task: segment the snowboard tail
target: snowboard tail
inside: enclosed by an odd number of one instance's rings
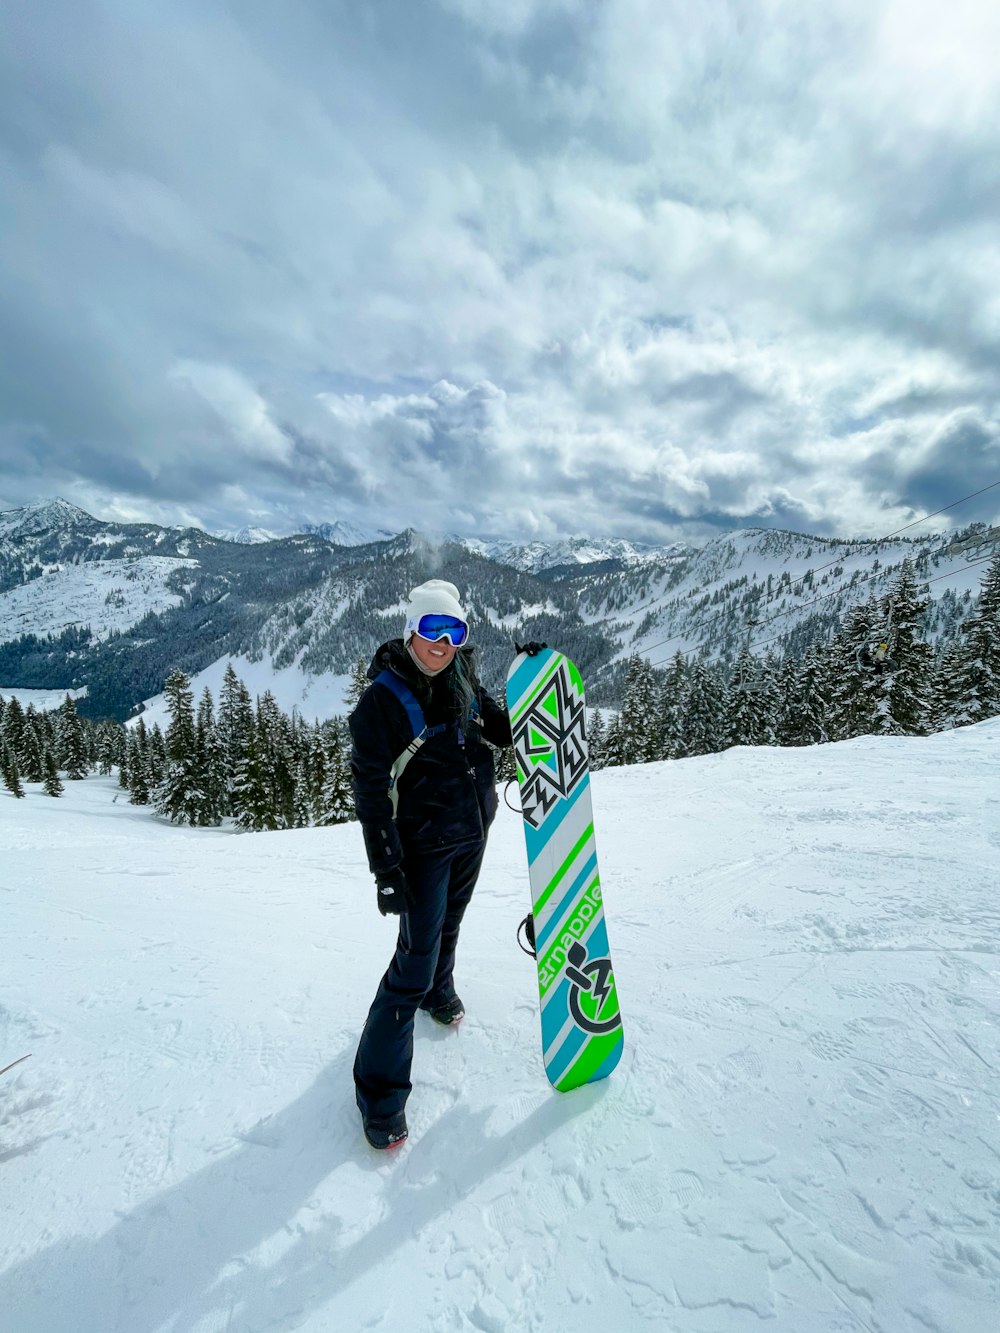
[[[540,998],[543,1058],[548,1079],[561,1092],[608,1076],[620,1060],[623,1043],[622,1025],[607,935],[594,832],[585,719],[585,690],[578,668],[563,655],[548,648],[532,658],[522,654],[515,659],[507,678],[507,699],[512,725],[530,878]]]

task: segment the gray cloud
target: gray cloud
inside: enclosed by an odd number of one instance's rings
[[[666,539],[752,521],[838,533],[882,532],[998,477],[999,74],[992,56],[1000,31],[994,5],[958,0],[945,13],[923,0],[695,8],[676,0],[397,0],[273,5],[139,0],[12,0],[0,31],[0,411],[0,504],[19,504],[59,490],[98,513],[233,526],[247,519],[278,527],[324,518],[518,536],[576,531]]]

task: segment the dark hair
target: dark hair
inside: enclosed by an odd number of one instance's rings
[[[441,675],[442,682],[448,687],[448,702],[447,709],[450,719],[462,724],[466,721],[478,684],[471,649],[463,648],[458,650],[450,666]],[[430,700],[435,678],[420,672],[410,681],[421,704],[426,707]]]
[[[459,650],[455,655],[449,677],[454,716],[461,723],[468,717],[477,682],[471,652]]]

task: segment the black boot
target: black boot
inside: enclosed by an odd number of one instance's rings
[[[405,1113],[400,1112],[395,1115],[380,1117],[363,1117],[363,1126],[366,1139],[373,1148],[381,1150],[397,1147],[405,1141],[408,1135]]]
[[[465,1013],[464,1006],[459,997],[456,995],[449,1000],[442,1004],[434,1006],[428,1006],[426,1010],[434,1021],[445,1026],[453,1025],[463,1018]]]

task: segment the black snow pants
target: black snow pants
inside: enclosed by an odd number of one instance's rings
[[[390,1116],[402,1111],[412,1087],[410,1079],[415,1012],[420,1007],[431,1008],[449,1001],[455,994],[453,975],[460,925],[479,875],[485,848],[485,840],[469,847],[442,851],[436,854],[404,857],[403,865],[416,905],[401,917],[395,954],[379,986],[364,1028],[353,1068],[358,1106],[365,1117]]]

